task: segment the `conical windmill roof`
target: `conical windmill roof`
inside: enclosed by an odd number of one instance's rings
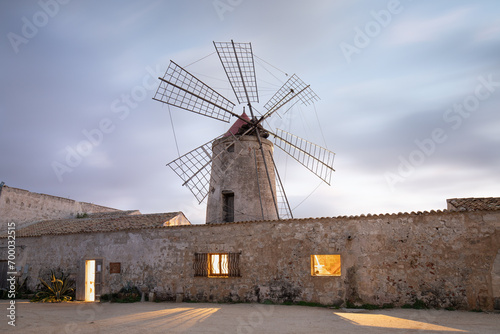
[[[242,120],[243,119],[250,121],[250,118],[246,114],[244,111],[240,117],[242,118],[241,120],[239,117],[235,122],[230,128],[224,135],[223,137],[228,137],[232,135],[236,135],[240,129],[243,125],[247,124],[246,122]]]

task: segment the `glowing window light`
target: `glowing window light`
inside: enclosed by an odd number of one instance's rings
[[[311,255],[311,276],[341,276],[341,259],[340,255]]]
[[[209,276],[228,276],[229,272],[228,263],[228,254],[226,253],[219,253],[215,254],[209,254]]]

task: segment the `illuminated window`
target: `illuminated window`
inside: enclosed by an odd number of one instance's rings
[[[195,276],[212,277],[240,277],[239,262],[239,257],[240,253],[195,253],[194,266],[194,272]]]
[[[209,276],[228,276],[228,254],[226,253],[220,253],[216,254],[209,254]]]
[[[341,276],[341,260],[340,255],[311,255],[311,276]]]

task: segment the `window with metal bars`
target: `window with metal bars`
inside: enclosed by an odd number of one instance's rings
[[[240,277],[239,261],[240,253],[195,253],[194,266],[194,276],[209,277]]]

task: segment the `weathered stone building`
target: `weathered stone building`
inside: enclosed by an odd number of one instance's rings
[[[95,294],[116,292],[125,286],[146,287],[160,299],[167,300],[185,299],[201,301],[239,301],[262,302],[302,301],[341,305],[348,303],[393,304],[397,306],[421,300],[433,307],[452,307],[464,309],[500,309],[500,198],[478,199],[448,199],[448,210],[440,211],[341,217],[238,222],[220,224],[190,225],[182,213],[142,214],[133,211],[90,215],[86,218],[45,220],[16,230],[16,256],[21,275],[33,278],[30,282],[32,289],[39,274],[48,269],[59,268],[71,274],[77,282],[77,299],[88,299],[85,278],[90,269],[95,276]],[[6,249],[7,240],[4,235],[0,240],[0,248]]]
[[[6,186],[3,182],[0,185],[0,231],[5,232],[7,223],[12,221],[16,221],[17,229],[41,220],[59,218],[74,218],[79,213],[115,212],[119,210],[90,203],[80,202],[70,199],[44,194],[36,193],[25,190]]]

